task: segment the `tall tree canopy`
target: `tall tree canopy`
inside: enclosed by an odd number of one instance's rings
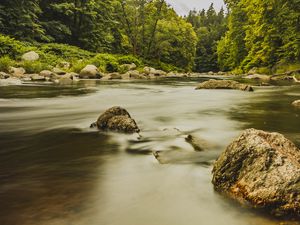
[[[300,62],[300,0],[283,0],[279,1],[275,0],[225,0],[230,11],[228,28],[229,30],[219,43],[218,48],[218,61],[222,69],[231,70],[238,67],[245,70],[249,70],[253,67],[272,67],[279,63],[295,63]]]
[[[199,11],[194,10],[190,11],[186,19],[190,23],[192,24],[196,33],[198,38],[194,70],[200,72],[215,71],[219,70],[217,59],[217,43],[225,33],[227,29],[226,27],[227,23],[227,18],[223,8],[218,12],[215,11],[213,4],[212,3],[207,11],[203,10]]]

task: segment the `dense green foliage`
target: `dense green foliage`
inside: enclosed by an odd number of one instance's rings
[[[230,71],[234,70],[239,73],[246,72],[255,67],[265,73],[269,73],[300,64],[300,0],[225,0],[228,10],[228,14],[222,9],[216,13],[212,3],[208,10],[197,11],[192,9],[187,17],[181,17],[163,0],[1,0],[0,5],[0,55],[3,65],[8,65],[8,59],[19,61],[22,54],[28,51],[33,50],[39,53],[41,58],[33,67],[37,69],[47,65],[52,66],[63,60],[70,61],[73,65],[73,69],[77,71],[87,62],[92,62],[103,70],[110,71],[116,71],[121,63],[148,64],[168,71],[173,70],[193,70],[199,72],[216,71],[221,70]],[[120,55],[133,55],[126,57],[120,59]]]
[[[198,38],[194,70],[200,72],[214,71],[218,71],[219,67],[217,61],[218,56],[217,51],[217,46],[218,42],[225,33],[227,29],[227,16],[226,16],[223,8],[217,13],[214,8],[212,3],[207,11],[203,10],[197,12],[196,10],[190,11],[189,15],[185,19],[192,24],[197,34]]]
[[[95,52],[121,54],[131,54],[142,58],[149,62],[152,62],[158,65],[166,63],[172,63],[177,66],[188,70],[192,68],[194,60],[196,44],[196,35],[191,25],[175,13],[173,9],[168,6],[164,0],[62,0],[2,0],[0,3],[0,30],[2,34],[8,35],[20,40],[32,43],[38,42],[43,43],[60,43],[77,46],[91,52]],[[50,49],[54,46],[57,51],[60,45],[50,44],[42,47],[41,51],[46,52],[50,51],[52,53],[59,56],[63,54],[64,49],[55,53]],[[8,47],[4,46],[5,50],[11,57],[15,57],[14,53],[9,53]]]
[[[37,73],[45,69],[50,69],[53,67],[59,67],[59,64],[66,61],[71,63],[71,67],[68,71],[79,72],[88,64],[94,64],[103,72],[115,72],[120,70],[122,64],[134,63],[140,67],[144,65],[143,61],[134,56],[129,55],[125,56],[124,55],[103,53],[98,54],[83,50],[77,47],[64,44],[57,44],[53,43],[45,44],[35,43],[37,44],[31,44],[27,42],[22,42],[0,34],[0,71],[8,71],[9,66],[22,66],[29,73]],[[40,59],[34,62],[21,60],[22,54],[32,50],[40,54]]]
[[[254,67],[264,67],[272,73],[279,66],[283,64],[295,64],[300,62],[300,0],[283,0],[279,1],[273,0],[225,0],[230,12],[228,26],[229,30],[219,43],[218,48],[218,59],[220,67],[225,70],[230,70],[238,68],[242,70],[247,71]]]

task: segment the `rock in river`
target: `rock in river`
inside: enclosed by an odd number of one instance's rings
[[[211,79],[209,80],[201,83],[195,88],[198,89],[235,89],[245,91],[253,91],[253,90],[252,86],[244,84],[242,84],[236,81],[228,80],[219,80]]]
[[[264,209],[277,216],[300,216],[300,150],[290,141],[281,134],[277,133],[270,133],[259,130],[252,129],[248,129],[241,134],[238,138],[233,141],[215,162],[213,172],[213,183],[216,190],[226,194],[242,203],[250,203],[253,207]]]
[[[300,108],[300,100],[297,100],[293,102],[292,105],[295,107]]]
[[[91,127],[96,126],[100,130],[109,131],[113,131],[127,133],[135,133],[140,131],[134,119],[132,119],[130,115],[127,111],[126,109],[117,106],[109,109],[104,112],[98,119],[96,123],[91,125]]]

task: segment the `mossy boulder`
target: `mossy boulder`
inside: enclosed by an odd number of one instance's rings
[[[291,216],[300,217],[300,150],[289,140],[279,133],[271,133],[253,129],[248,129],[242,133],[239,137],[232,142],[220,156],[214,164],[212,181],[216,190],[226,194],[234,199],[251,206],[269,211],[272,214],[278,216]]]
[[[201,83],[196,87],[197,91],[199,89],[232,89],[246,91],[254,91],[252,86],[245,84],[240,83],[236,81],[230,80],[219,80],[211,79],[209,80]]]
[[[120,132],[125,133],[137,133],[140,131],[134,119],[132,119],[130,115],[127,111],[126,109],[116,106],[107,110],[102,114],[99,117],[96,123],[94,123],[90,126],[92,127],[96,126],[99,130],[108,131]]]

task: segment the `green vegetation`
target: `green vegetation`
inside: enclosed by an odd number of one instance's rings
[[[125,1],[121,0],[33,0],[24,1],[20,0],[3,0],[0,4],[0,29],[2,34],[1,39],[6,39],[10,36],[22,41],[22,43],[15,42],[11,43],[7,40],[0,40],[8,45],[1,46],[1,55],[8,55],[15,58],[28,50],[34,50],[45,55],[50,64],[55,64],[58,58],[69,60],[82,59],[87,60],[97,53],[105,53],[121,55],[132,55],[136,58],[142,58],[144,62],[152,62],[158,65],[172,64],[186,70],[191,70],[193,66],[197,39],[196,35],[191,25],[175,13],[173,9],[168,6],[164,0],[129,0]],[[115,71],[119,62],[112,57],[107,55],[101,60],[100,55],[93,60],[104,70]],[[107,60],[112,60],[108,65]],[[70,45],[79,47],[79,48],[68,46]],[[31,43],[26,46],[25,42]],[[31,45],[36,46],[31,49]]]
[[[220,69],[217,60],[218,56],[217,51],[217,46],[218,42],[225,33],[227,29],[227,17],[224,12],[223,8],[217,13],[214,8],[212,3],[207,11],[203,10],[197,12],[196,10],[190,11],[189,15],[187,16],[186,20],[192,24],[195,30],[198,37],[198,41],[197,46],[195,62],[194,71],[200,72],[215,71],[219,71]]]
[[[168,71],[191,71],[202,72],[223,70],[238,73],[246,72],[256,66],[258,72],[270,74],[291,69],[299,69],[300,59],[300,4],[299,0],[268,1],[264,0],[225,0],[228,9],[228,13],[223,9],[216,13],[212,3],[208,10],[192,11],[185,17],[181,17],[163,0],[32,0],[1,0],[0,5],[0,47],[1,67],[4,71],[12,64],[20,63],[30,71],[56,66],[60,61],[69,61],[72,65],[71,70],[78,72],[88,63],[93,63],[103,71],[113,72],[122,71],[121,64],[135,63],[139,67],[147,65]],[[40,54],[40,60],[34,63],[20,62],[21,54],[32,50]]]
[[[254,67],[263,67],[263,72],[276,72],[276,68],[285,65],[286,70],[291,64],[299,69],[300,55],[300,0],[294,0],[270,1],[264,0],[225,0],[230,12],[228,24],[229,29],[226,34],[221,40],[218,45],[218,61],[221,69],[226,70],[231,70],[237,68],[247,71]]]

